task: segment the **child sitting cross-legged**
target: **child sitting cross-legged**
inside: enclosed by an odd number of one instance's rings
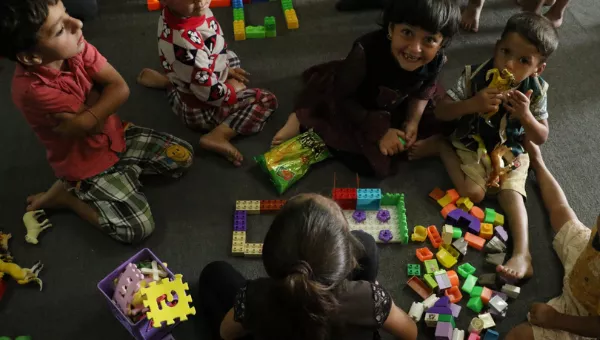
[[[127,243],[139,242],[151,234],[155,226],[148,202],[141,190],[140,175],[160,174],[177,178],[192,164],[193,149],[187,142],[168,134],[122,122],[115,113],[128,98],[129,88],[121,76],[94,47],[85,40],[82,33],[82,22],[68,15],[61,0],[2,0],[0,4],[0,55],[17,62],[11,86],[13,100],[45,148],[48,161],[58,179],[48,191],[27,198],[27,210],[67,208],[115,239]],[[102,87],[98,93],[95,87]]]
[[[413,159],[434,155],[440,156],[456,188],[461,196],[469,197],[473,202],[481,202],[487,192],[497,193],[499,202],[507,216],[507,222],[513,235],[514,249],[512,256],[505,265],[498,266],[498,271],[509,279],[521,279],[533,275],[528,238],[528,219],[524,201],[526,196],[525,187],[529,164],[529,158],[522,145],[526,139],[538,145],[545,142],[548,136],[547,84],[540,76],[546,66],[546,60],[558,46],[558,34],[548,19],[533,13],[524,12],[510,18],[500,39],[496,43],[494,57],[482,64],[467,66],[454,88],[447,91],[447,99],[437,105],[436,114],[440,120],[457,120],[457,126],[449,141],[441,137],[416,142],[411,154]],[[487,78],[488,73],[500,72],[509,71],[515,79],[506,76],[508,90],[488,86],[494,77]],[[498,170],[501,164],[496,156],[502,156],[515,169],[503,175]]]

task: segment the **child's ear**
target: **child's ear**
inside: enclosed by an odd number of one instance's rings
[[[534,75],[536,76],[540,76],[542,74],[546,67],[546,64],[547,63],[543,62],[539,64]]]
[[[30,52],[21,52],[17,54],[17,60],[23,64],[28,66],[32,66],[39,65],[42,63],[42,58],[35,54]]]

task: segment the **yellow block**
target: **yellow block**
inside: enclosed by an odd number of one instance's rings
[[[246,232],[242,231],[234,231],[232,237],[232,255],[239,256],[244,256],[245,252],[246,236]]]
[[[411,240],[415,242],[424,242],[427,238],[427,230],[425,227],[418,225],[420,226],[415,226],[413,233],[411,236]]]
[[[479,236],[483,238],[488,240],[492,238],[494,228],[492,224],[485,223],[481,223]]]
[[[470,198],[466,197],[462,197],[458,199],[456,203],[458,208],[459,208],[465,211],[465,212],[469,212],[472,208],[474,205]]]
[[[237,41],[242,40],[246,40],[245,27],[245,22],[241,20],[236,20],[233,25],[234,27],[234,39]]]
[[[262,243],[246,243],[245,246],[244,256],[249,257],[259,257],[262,255],[262,251],[263,245]]]
[[[243,210],[247,211],[248,214],[259,214],[260,212],[260,200],[239,200],[237,201],[236,202],[236,210]]]
[[[450,195],[446,194],[446,195],[437,201],[440,205],[442,208],[446,206],[451,203],[452,203],[452,198]]]
[[[298,29],[299,27],[299,22],[296,13],[294,9],[289,9],[291,10],[286,10],[285,13],[284,13],[288,29]]]
[[[452,256],[447,250],[443,248],[439,248],[441,249],[436,253],[436,257],[440,264],[441,264],[446,268],[450,268],[456,264],[457,263],[457,259]]]
[[[503,226],[504,224],[504,215],[500,214],[496,212],[494,223],[494,225],[499,226]]]

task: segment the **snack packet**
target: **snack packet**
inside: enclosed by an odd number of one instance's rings
[[[264,154],[254,158],[261,168],[271,176],[271,179],[280,195],[307,173],[311,165],[315,164],[328,158],[330,154],[323,140],[315,133],[311,129],[273,148]]]

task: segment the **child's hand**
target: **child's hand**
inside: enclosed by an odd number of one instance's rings
[[[544,328],[553,329],[556,324],[556,319],[560,317],[560,313],[555,309],[547,304],[543,303],[534,303],[531,307],[528,315],[529,317],[529,322],[533,325],[538,326]]]
[[[52,130],[61,135],[69,137],[80,138],[85,136],[95,131],[99,122],[91,112],[87,110],[79,114],[71,113],[62,113],[52,114],[51,117],[59,122],[57,126]]]
[[[380,151],[384,155],[388,156],[392,156],[401,152],[402,152],[406,149],[398,137],[400,137],[406,140],[405,134],[403,131],[396,129],[388,129],[388,132],[383,136],[379,142]]]
[[[506,93],[506,100],[504,106],[509,113],[514,117],[522,121],[523,119],[532,115],[529,108],[530,106],[530,98],[533,91],[529,90],[524,94],[518,90],[514,90]]]
[[[246,77],[250,75],[248,72],[241,68],[229,68],[228,71],[228,79],[234,79],[239,81],[243,83],[248,83],[249,81]]]
[[[226,81],[226,83],[227,83],[233,87],[236,93],[242,91],[246,89],[246,85],[243,83],[233,78],[231,78]]]
[[[404,130],[405,134],[405,138],[404,138],[406,142],[405,148],[409,148],[413,145],[417,138],[418,132],[418,128],[419,122],[410,121],[406,123]]]
[[[473,112],[482,113],[486,113],[490,112],[497,111],[501,103],[501,99],[502,93],[497,89],[491,88],[487,88],[478,92],[475,96],[470,99]]]

